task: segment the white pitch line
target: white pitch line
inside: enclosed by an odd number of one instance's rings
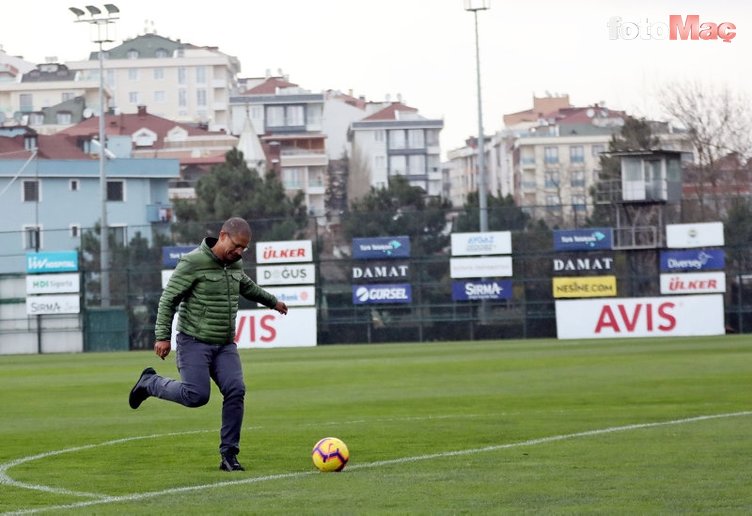
[[[517,442],[462,450],[458,450],[351,465],[348,470],[370,469],[377,467],[489,452],[524,446],[530,446],[578,438],[635,430],[691,423],[695,422],[752,415],[752,410],[730,413],[699,416],[658,422],[633,424],[540,438]],[[60,511],[70,509],[77,509],[97,505],[122,502],[131,502],[156,497],[228,486],[250,484],[274,480],[298,478],[319,473],[315,471],[306,471],[271,475],[192,486],[173,488],[157,491],[118,496],[109,496],[95,495],[98,499],[67,504],[3,513],[3,515],[12,515],[33,514],[50,511]],[[151,437],[126,438],[106,443],[108,444]],[[64,451],[46,453],[36,457],[56,455]],[[87,449],[98,445],[87,445],[76,449]]]

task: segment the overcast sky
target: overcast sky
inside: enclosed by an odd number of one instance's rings
[[[443,151],[462,146],[465,138],[478,132],[473,14],[463,9],[463,0],[211,0],[114,0],[122,14],[117,26],[117,42],[143,34],[146,19],[160,35],[201,46],[217,46],[222,52],[239,57],[244,78],[282,70],[294,82],[309,90],[340,89],[378,101],[401,94],[405,102],[428,117],[444,118]],[[500,129],[502,114],[532,108],[532,96],[567,92],[573,105],[583,106],[601,102],[639,116],[660,117],[657,94],[672,81],[700,81],[746,94],[752,91],[752,4],[743,0],[588,0],[578,1],[490,0],[491,9],[479,12],[480,45],[484,128],[487,135]],[[61,62],[84,59],[94,48],[86,24],[75,24],[67,6],[82,6],[91,2],[48,0],[24,0],[0,3],[0,44],[8,54],[19,55],[37,64],[54,55]],[[672,41],[651,38],[644,29],[645,24],[667,24],[671,15],[700,15],[700,22],[735,23],[737,36],[729,41]],[[611,17],[621,17],[621,38],[610,40],[608,24]],[[642,33],[627,32],[640,23]]]

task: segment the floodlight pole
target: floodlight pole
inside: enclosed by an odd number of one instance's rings
[[[490,0],[465,0],[465,10],[473,12],[475,33],[476,63],[477,100],[478,122],[478,154],[477,158],[478,174],[479,225],[481,233],[488,231],[487,181],[485,162],[485,143],[483,127],[481,86],[481,75],[479,45],[478,16],[478,11],[490,9]]]
[[[99,100],[100,108],[98,133],[101,216],[100,245],[100,287],[101,307],[109,307],[111,302],[110,283],[110,270],[111,266],[107,209],[107,184],[105,148],[106,150],[104,83],[104,62],[103,43],[114,42],[109,36],[109,28],[118,18],[119,9],[114,4],[105,4],[106,15],[102,13],[96,6],[89,5],[85,7],[90,16],[82,19],[81,16],[86,14],[83,10],[73,7],[69,8],[77,17],[76,22],[84,22],[96,27],[96,38],[92,41],[98,44],[99,78]]]

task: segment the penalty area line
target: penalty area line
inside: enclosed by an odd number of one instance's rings
[[[752,415],[752,411],[743,411],[739,412],[698,416],[673,420],[633,424],[539,438],[516,442],[461,450],[450,451],[351,465],[348,470],[370,469],[378,467],[437,459],[483,453],[526,446],[530,446],[599,435],[690,423]],[[3,513],[3,515],[13,515],[32,514],[50,511],[60,511],[70,509],[77,509],[97,505],[122,502],[133,502],[155,497],[229,486],[251,484],[275,480],[284,480],[304,477],[320,473],[316,471],[304,471],[233,480],[200,485],[173,488],[157,491],[118,496],[108,496],[96,495],[98,499]]]

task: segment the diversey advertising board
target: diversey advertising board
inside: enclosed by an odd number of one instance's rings
[[[613,232],[612,228],[589,228],[587,229],[561,230],[555,230],[553,234],[554,242],[554,250],[559,251],[580,251],[603,250],[610,250],[613,246]]]
[[[455,256],[488,255],[504,255],[512,253],[511,236],[511,232],[507,231],[499,232],[451,233],[451,254]]]
[[[724,245],[723,222],[711,222],[709,223],[669,224],[666,227],[666,247],[671,248],[719,247]]]
[[[725,254],[723,250],[719,249],[709,249],[705,250],[667,251],[660,251],[660,268],[661,272],[683,272],[714,270],[722,270],[725,266]]]
[[[507,299],[511,299],[512,295],[512,280],[478,280],[476,281],[452,281],[452,301],[496,300]]]
[[[78,255],[77,251],[55,251],[53,252],[28,252],[26,255],[26,270],[27,274],[34,274],[54,272],[74,272],[78,271]]]
[[[406,258],[411,255],[410,240],[408,236],[390,236],[388,237],[354,238],[352,241],[352,258],[364,260],[373,259],[383,259]]]
[[[357,305],[364,304],[401,304],[410,303],[412,300],[411,284],[374,284],[370,285],[352,285],[352,294],[353,304]]]
[[[558,339],[568,339],[644,337],[709,335],[721,335],[725,333],[723,296],[719,293],[687,296],[574,300],[555,300]]]
[[[312,242],[309,240],[297,240],[293,241],[282,241],[256,242],[256,255],[257,263],[281,263],[310,262],[313,260],[312,251]]]

